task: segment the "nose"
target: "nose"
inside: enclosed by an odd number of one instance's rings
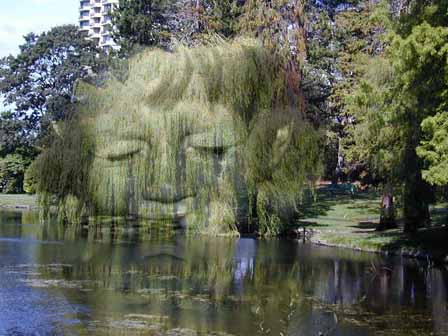
[[[177,202],[185,198],[178,192],[174,186],[170,184],[165,183],[157,187],[147,187],[143,194],[143,198],[148,201],[152,201],[164,203],[172,203]]]

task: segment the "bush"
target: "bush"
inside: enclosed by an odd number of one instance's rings
[[[23,193],[23,184],[25,172],[27,168],[30,164],[30,159],[26,158],[19,154],[9,154],[4,157],[0,159],[0,193]]]
[[[25,172],[24,177],[23,186],[23,190],[28,194],[35,194],[36,190],[37,178],[35,165],[32,163]]]

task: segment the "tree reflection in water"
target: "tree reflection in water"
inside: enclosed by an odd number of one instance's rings
[[[226,239],[184,236],[172,231],[129,227],[120,229],[111,225],[103,227],[67,227],[51,224],[39,225],[35,219],[25,213],[21,215],[2,215],[0,230],[0,251],[8,250],[10,254],[2,254],[8,272],[19,272],[17,280],[34,291],[56,299],[62,297],[69,309],[55,321],[61,333],[128,335],[213,335],[212,331],[235,335],[317,335],[321,332],[330,335],[444,335],[448,332],[447,295],[447,271],[435,268],[429,269],[423,264],[396,258],[387,258],[346,250],[316,247],[292,241],[278,240]],[[26,318],[18,328],[27,329]],[[25,305],[39,304],[28,300]],[[46,310],[40,301],[40,309]]]

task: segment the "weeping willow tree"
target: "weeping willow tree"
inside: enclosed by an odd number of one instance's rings
[[[230,43],[220,41],[212,45],[196,47],[191,49],[181,47],[173,53],[156,50],[146,50],[129,61],[126,79],[122,80],[113,77],[100,88],[82,81],[77,83],[75,93],[79,101],[73,118],[57,128],[59,136],[52,146],[39,157],[33,168],[39,179],[37,187],[43,207],[47,211],[55,201],[61,220],[77,222],[87,217],[136,218],[174,223],[200,233],[219,234],[250,230],[266,234],[277,234],[299,214],[301,194],[305,186],[318,175],[319,165],[320,136],[302,117],[302,113],[290,103],[291,95],[285,82],[277,79],[275,61],[262,45],[252,40],[241,40]]]

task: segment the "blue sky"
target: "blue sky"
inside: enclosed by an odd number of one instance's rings
[[[78,16],[79,0],[0,0],[0,57],[6,56],[10,54],[15,54],[19,51],[18,46],[23,43],[23,36],[30,32],[39,33],[57,25],[64,24],[78,24]]]

